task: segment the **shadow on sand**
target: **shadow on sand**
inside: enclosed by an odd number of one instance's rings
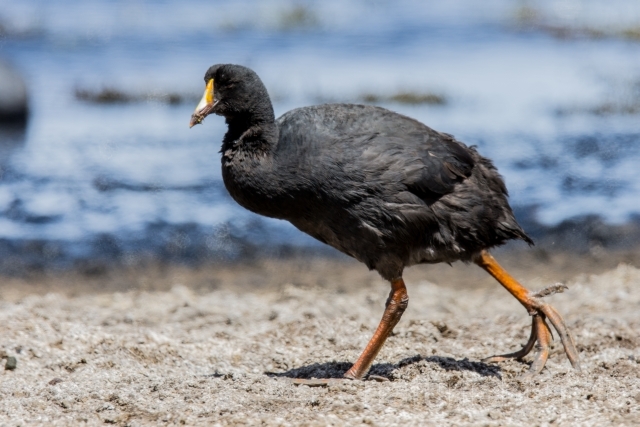
[[[501,370],[499,366],[480,362],[474,362],[470,361],[466,358],[459,360],[449,357],[433,356],[425,357],[417,355],[402,360],[396,364],[383,363],[379,364],[374,364],[370,370],[367,376],[376,376],[394,380],[395,378],[394,372],[398,369],[407,366],[421,363],[425,365],[432,364],[436,364],[446,371],[466,371],[473,372],[486,377],[492,376],[501,379]],[[335,362],[316,363],[298,368],[295,368],[282,373],[268,372],[264,373],[270,377],[300,379],[338,379],[343,378],[343,374],[351,367],[352,363],[348,362]]]

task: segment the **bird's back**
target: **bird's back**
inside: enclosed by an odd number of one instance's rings
[[[432,201],[452,191],[455,185],[470,175],[475,162],[469,149],[449,135],[438,132],[415,120],[379,107],[344,104],[329,104],[292,110],[278,119],[279,140],[275,155],[280,165],[290,164],[295,165],[300,173],[310,173],[309,179],[322,176],[322,184],[349,179],[364,181],[370,190],[376,185],[395,187],[399,190],[409,190],[424,201]],[[393,192],[385,195],[392,197]],[[327,169],[336,173],[328,173]]]

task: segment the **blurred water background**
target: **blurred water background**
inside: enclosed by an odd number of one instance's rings
[[[0,60],[11,64],[23,77],[28,88],[30,116],[25,127],[0,125],[0,269],[6,272],[73,266],[91,260],[134,263],[149,259],[198,263],[259,253],[318,250],[321,245],[284,222],[257,217],[236,205],[223,188],[218,152],[225,129],[223,118],[213,117],[189,131],[188,120],[204,88],[203,74],[212,63],[241,63],[259,72],[271,95],[277,115],[299,106],[335,101],[378,104],[415,118],[440,131],[451,133],[493,159],[505,178],[519,219],[535,237],[564,224],[637,225],[640,210],[640,4],[637,0],[548,0],[357,1],[331,0],[320,2],[279,0],[258,1],[44,0],[0,0]]]

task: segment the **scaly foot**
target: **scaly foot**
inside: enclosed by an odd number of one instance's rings
[[[521,359],[525,356],[530,353],[536,343],[536,347],[537,351],[530,369],[522,378],[529,378],[539,373],[544,367],[549,355],[550,343],[553,337],[549,326],[545,320],[548,319],[560,336],[566,354],[573,367],[579,371],[581,371],[578,360],[578,355],[575,345],[563,319],[555,309],[542,301],[543,297],[556,293],[560,293],[567,289],[566,285],[560,284],[556,284],[539,291],[528,295],[526,299],[526,307],[532,316],[532,328],[530,338],[523,348],[517,352],[489,357],[482,361],[490,363],[503,361],[510,358]]]

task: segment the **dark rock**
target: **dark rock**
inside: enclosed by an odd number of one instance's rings
[[[24,80],[13,67],[6,63],[0,61],[0,125],[23,126],[26,124],[28,113],[28,98],[26,86]]]
[[[7,357],[5,365],[5,370],[15,370],[17,367],[17,360],[15,357],[11,356],[10,356],[8,357]]]

